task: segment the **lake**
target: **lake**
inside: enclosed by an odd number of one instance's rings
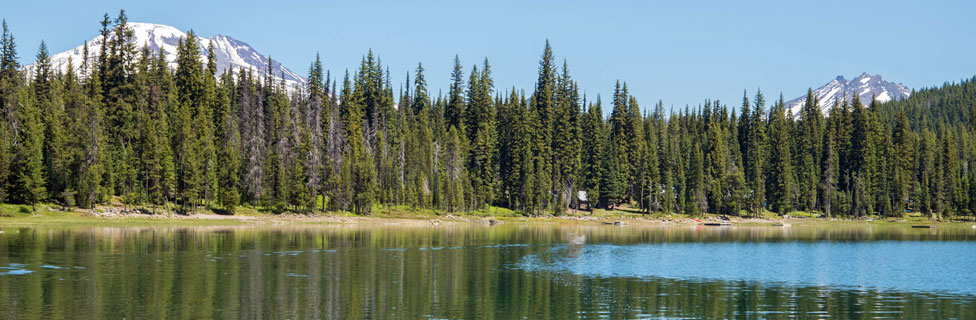
[[[792,227],[600,226],[508,223],[491,227],[479,225],[415,226],[299,226],[277,227],[109,228],[0,227],[0,319],[117,318],[501,318],[552,319],[585,318],[843,318],[976,319],[976,229],[961,225],[941,225],[935,229],[913,229],[906,225],[796,225]]]

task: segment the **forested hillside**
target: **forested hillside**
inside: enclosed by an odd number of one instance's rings
[[[782,96],[769,104],[761,92],[745,94],[737,112],[717,100],[675,110],[660,103],[640,105],[620,81],[609,98],[582,96],[565,60],[560,62],[546,42],[534,89],[496,88],[488,59],[467,68],[456,57],[447,96],[433,96],[421,63],[405,79],[405,86],[394,88],[387,68],[371,50],[356,71],[333,77],[316,55],[309,68],[307,86],[287,91],[281,77],[264,70],[236,70],[218,75],[213,52],[202,58],[192,30],[179,44],[174,71],[162,56],[131,44],[124,12],[115,19],[103,18],[101,33],[108,40],[77,70],[53,71],[43,42],[38,50],[35,76],[28,78],[17,61],[18,49],[4,21],[0,50],[0,202],[33,205],[42,201],[83,208],[120,201],[128,206],[185,212],[209,209],[233,211],[240,206],[271,208],[276,212],[349,211],[366,215],[378,205],[420,208],[444,212],[476,210],[492,205],[532,214],[560,214],[569,209],[629,204],[651,212],[750,214],[768,210],[783,214],[798,210],[837,216],[899,216],[909,211],[942,216],[971,215],[976,205],[976,126],[976,78],[914,93],[908,99],[883,104],[858,100],[833,106],[827,117],[822,115],[819,101],[809,96],[798,120],[787,114]],[[587,203],[580,203],[580,191],[585,191]]]

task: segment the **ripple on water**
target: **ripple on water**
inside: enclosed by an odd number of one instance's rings
[[[296,256],[304,252],[305,251],[275,251],[277,252],[272,252],[273,254],[282,255]]]
[[[4,272],[0,272],[0,276],[9,275],[24,275],[29,274],[35,272],[26,268],[27,264],[14,263],[10,263],[5,267],[0,267],[0,270],[8,270]]]
[[[35,271],[24,269],[12,269],[9,271],[0,273],[0,276],[9,275],[24,275],[29,274],[34,272]]]

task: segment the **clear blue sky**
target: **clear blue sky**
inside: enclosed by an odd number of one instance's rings
[[[624,80],[645,109],[661,98],[666,105],[698,104],[708,97],[738,106],[743,90],[761,88],[770,100],[782,92],[788,99],[804,94],[807,87],[818,87],[839,75],[850,77],[866,72],[916,88],[935,86],[976,75],[976,1],[779,1],[757,2],[722,1],[695,3],[688,1],[655,2],[649,1],[449,1],[427,2],[401,1],[281,1],[277,3],[250,1],[5,1],[0,10],[16,37],[22,63],[30,63],[42,38],[53,53],[68,50],[95,36],[103,12],[115,17],[120,9],[126,9],[131,21],[166,24],[207,36],[223,33],[244,41],[303,75],[317,51],[334,75],[356,68],[362,55],[371,47],[391,70],[395,87],[422,61],[433,92],[446,90],[454,55],[459,55],[467,73],[472,65],[489,57],[498,88],[532,88],[545,39],[550,39],[558,60],[567,59],[573,76],[589,96],[610,96],[616,79]]]

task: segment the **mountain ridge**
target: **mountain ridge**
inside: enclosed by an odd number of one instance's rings
[[[836,102],[840,102],[842,98],[852,102],[855,93],[866,105],[873,98],[881,102],[905,99],[913,92],[905,85],[884,80],[879,74],[872,75],[865,72],[848,81],[843,75],[839,75],[828,83],[814,90],[813,95],[818,99],[822,115],[826,115]],[[791,115],[798,118],[807,98],[805,94],[786,102],[786,108]]]
[[[213,43],[216,57],[218,74],[222,73],[229,69],[253,69],[262,79],[268,66],[268,56],[262,54],[245,42],[226,35],[217,34],[211,37],[197,37],[198,44],[201,49],[201,60],[205,56],[209,43]],[[186,33],[172,26],[160,24],[137,22],[129,22],[128,26],[133,32],[132,42],[137,48],[141,48],[145,45],[155,52],[163,52],[170,67],[176,68],[176,50],[179,40],[186,37]],[[67,68],[69,57],[76,70],[80,71],[80,65],[83,59],[84,43],[72,49],[51,55],[50,59],[52,68],[57,71],[64,72]],[[306,79],[284,66],[278,61],[271,59],[272,72],[277,79],[284,78],[286,86],[289,90],[305,84]],[[104,39],[99,35],[88,41],[89,61],[93,61]],[[36,61],[23,68],[29,77],[32,77]],[[110,38],[115,38],[113,33]]]

